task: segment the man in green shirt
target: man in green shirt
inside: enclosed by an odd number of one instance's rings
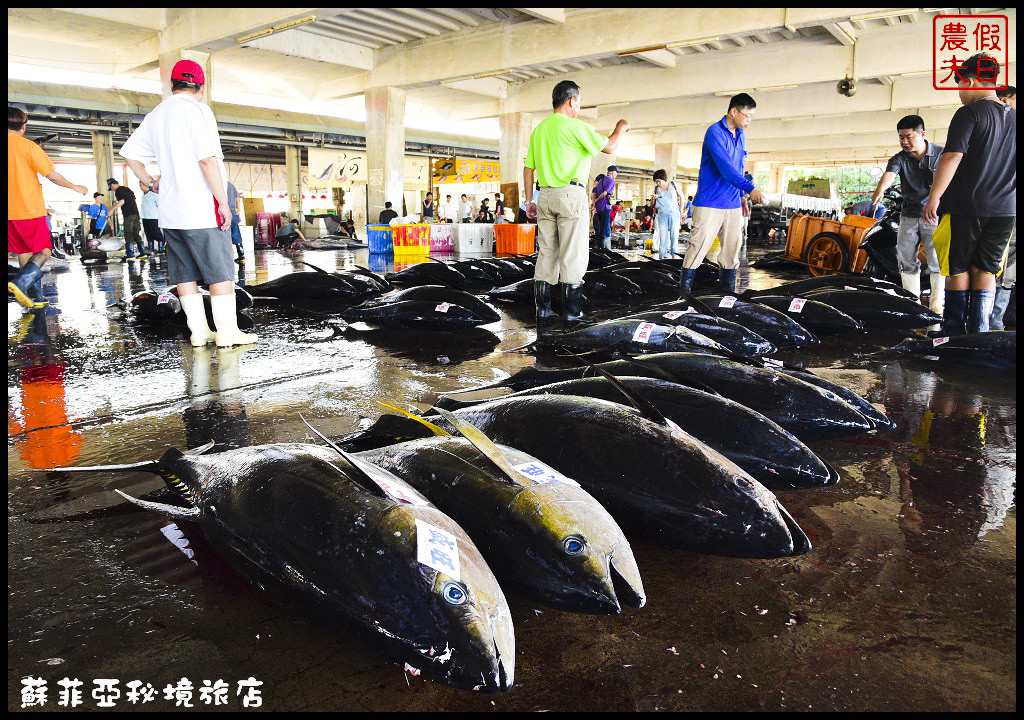
[[[550,293],[552,285],[562,282],[566,323],[571,325],[585,320],[582,313],[582,286],[589,256],[587,237],[589,201],[586,188],[592,156],[598,152],[613,153],[630,125],[626,120],[619,120],[611,136],[605,137],[577,117],[581,107],[580,88],[574,81],[564,80],[555,86],[552,93],[553,113],[539,124],[531,135],[524,168],[524,187],[532,189],[535,179],[540,187],[536,208],[538,245],[539,249],[534,279],[538,329],[553,317]]]

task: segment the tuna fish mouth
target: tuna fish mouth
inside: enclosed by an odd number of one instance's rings
[[[638,577],[636,588],[627,578],[621,574],[610,556],[609,561],[609,573],[612,579],[612,583],[615,593],[614,597],[617,601],[616,605],[622,604],[637,609],[642,608],[646,602],[646,598]],[[621,609],[616,609],[617,613]]]
[[[777,509],[787,528],[792,539],[792,551],[787,554],[790,556],[797,556],[805,554],[811,551],[812,545],[809,539],[802,529],[788,511],[783,507],[781,503],[776,503]]]
[[[498,692],[505,692],[510,688],[514,680],[512,674],[507,671],[504,660],[496,642],[493,645],[495,654],[494,669],[488,673],[481,673],[482,684],[476,686],[474,689],[487,693]]]
[[[828,485],[836,484],[840,481],[841,477],[836,469],[832,465],[820,458],[819,459],[825,467],[828,472],[828,477],[823,484]]]

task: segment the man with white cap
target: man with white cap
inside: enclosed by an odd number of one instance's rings
[[[181,60],[174,65],[171,74],[172,94],[150,112],[124,145],[120,152],[135,175],[160,194],[159,223],[165,237],[170,281],[176,284],[179,298],[191,332],[191,345],[198,347],[212,341],[219,347],[255,343],[258,336],[241,332],[237,326],[234,286],[235,268],[229,232],[232,216],[227,197],[225,169],[216,121],[209,106],[201,102],[205,88],[205,76],[200,64],[190,60]],[[208,284],[216,335],[210,330],[198,286],[199,281]],[[162,173],[155,182],[146,171],[145,164],[155,158]]]

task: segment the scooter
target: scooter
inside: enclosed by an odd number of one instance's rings
[[[876,278],[889,280],[898,284],[901,282],[897,254],[897,238],[902,206],[902,196],[898,190],[890,189],[884,193],[884,199],[890,201],[889,208],[876,223],[865,234],[858,246],[867,253],[869,258],[862,273]]]

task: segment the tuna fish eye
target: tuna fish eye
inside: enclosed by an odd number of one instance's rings
[[[586,544],[584,540],[577,536],[568,536],[563,542],[563,546],[566,553],[574,556],[579,555],[584,551]]]
[[[458,606],[465,604],[468,598],[468,595],[463,587],[453,581],[445,584],[442,591],[443,596],[447,603]]]

